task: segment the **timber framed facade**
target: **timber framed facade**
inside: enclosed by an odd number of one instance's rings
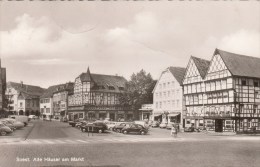
[[[68,95],[68,114],[70,120],[75,119],[98,120],[104,120],[105,118],[109,118],[114,121],[120,121],[133,120],[134,113],[130,109],[129,107],[126,107],[120,104],[120,100],[119,99],[122,94],[125,90],[126,79],[122,77],[118,76],[105,75],[97,74],[91,74],[88,67],[87,73],[83,73],[75,79],[73,94]]]
[[[205,128],[219,132],[226,131],[234,131],[238,132],[245,131],[260,130],[260,75],[256,70],[260,65],[260,59],[231,53],[216,49],[210,62],[199,58],[191,57],[187,67],[185,76],[183,81],[186,110],[185,119],[186,127],[193,126],[196,128]]]

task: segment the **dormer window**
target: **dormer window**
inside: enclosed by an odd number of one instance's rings
[[[109,86],[109,90],[115,90],[115,88],[113,86]]]

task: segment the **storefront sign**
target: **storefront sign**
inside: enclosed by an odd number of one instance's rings
[[[71,111],[80,110],[84,110],[84,106],[79,106],[81,107],[69,107],[68,110]]]

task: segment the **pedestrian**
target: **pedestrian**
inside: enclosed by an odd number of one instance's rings
[[[177,135],[177,130],[174,126],[174,124],[171,128],[171,136],[174,136],[176,139]]]

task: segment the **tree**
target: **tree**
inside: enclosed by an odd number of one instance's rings
[[[138,118],[139,114],[139,112],[138,112],[142,105],[143,104],[149,104],[153,103],[153,95],[152,91],[156,83],[155,79],[154,81],[150,73],[146,74],[146,72],[142,69],[141,71],[137,73],[138,74],[133,73],[130,80],[126,84],[126,91],[122,95],[120,98],[120,103],[124,105],[125,106],[129,105],[131,108],[131,109],[135,111],[135,118]]]

